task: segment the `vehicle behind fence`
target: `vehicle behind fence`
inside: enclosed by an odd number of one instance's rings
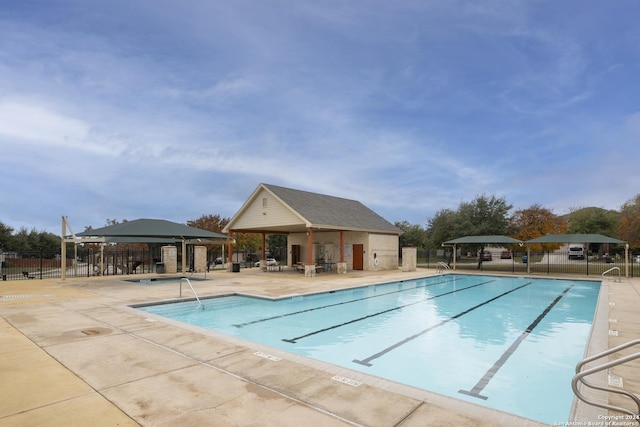
[[[584,256],[578,256],[567,248],[563,250],[534,252],[527,254],[526,249],[519,251],[506,250],[502,248],[485,248],[482,254],[467,252],[459,253],[455,262],[457,271],[479,271],[486,272],[525,273],[557,275],[568,274],[575,275],[598,276],[607,271],[613,269],[609,274],[618,275],[618,269],[621,276],[626,276],[624,253],[610,254],[606,253],[600,254],[585,250]],[[447,263],[452,269],[454,263],[451,250],[447,251],[441,250],[419,250],[417,255],[419,267],[437,268],[439,262]],[[640,277],[640,254],[629,253],[629,277]]]
[[[65,272],[67,277],[84,277],[138,274],[156,272],[157,264],[160,260],[160,250],[106,250],[102,253],[98,250],[80,247],[67,253]],[[62,277],[62,261],[59,251],[53,252],[40,251],[21,255],[4,253],[1,271],[2,280],[8,280],[58,278]]]

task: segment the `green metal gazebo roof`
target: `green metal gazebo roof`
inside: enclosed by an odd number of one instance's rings
[[[483,235],[479,236],[465,236],[442,243],[446,245],[461,244],[516,244],[523,243],[521,240],[515,239],[508,236],[500,235]]]
[[[600,234],[551,234],[526,241],[527,245],[529,243],[606,243],[623,244],[627,242]]]
[[[596,234],[550,234],[526,241],[522,241],[508,236],[498,235],[466,236],[444,242],[443,245],[464,244],[513,244],[548,243],[600,243],[623,244],[627,242],[604,235]]]
[[[81,233],[77,233],[78,236],[94,236],[112,238],[121,238],[121,240],[131,242],[137,239],[138,242],[151,241],[169,241],[195,239],[228,239],[229,236],[222,234],[200,229],[182,224],[160,219],[136,219],[138,220],[129,221],[114,225],[87,231]]]

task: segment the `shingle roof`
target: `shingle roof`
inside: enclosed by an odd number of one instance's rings
[[[266,189],[315,227],[337,228],[351,230],[363,230],[393,233],[400,233],[399,229],[379,215],[358,201],[331,196],[283,187],[267,184],[260,184]]]

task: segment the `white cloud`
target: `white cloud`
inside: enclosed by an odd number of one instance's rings
[[[80,148],[88,136],[89,127],[80,120],[64,116],[37,105],[8,101],[0,102],[0,135],[11,138],[16,138],[37,144],[48,145],[55,145]]]

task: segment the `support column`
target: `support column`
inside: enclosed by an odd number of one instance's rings
[[[262,231],[262,244],[261,253],[260,266],[263,271],[267,271],[266,258],[266,233]]]
[[[629,246],[628,242],[625,246],[625,277],[628,278],[629,276]]]
[[[342,274],[346,274],[347,272],[347,264],[345,261],[345,247],[344,234],[344,230],[340,230],[340,252],[339,261],[336,265],[336,269],[337,273]]]
[[[316,272],[315,271],[315,264],[313,261],[313,231],[311,227],[309,227],[307,233],[307,261],[305,267],[305,277],[314,277]]]
[[[233,250],[232,241],[234,240],[233,237],[236,234],[234,230],[230,230],[229,233],[230,237],[231,237],[228,241],[228,254],[227,271],[231,271],[232,267],[232,260]]]
[[[186,270],[187,260],[186,261],[187,255],[186,244],[186,240],[184,237],[182,240],[182,267],[181,265],[182,270],[182,274],[184,275],[186,274]]]
[[[455,243],[454,242],[453,249],[453,268],[454,272],[456,270],[457,252],[457,247]]]
[[[312,228],[309,227],[307,233],[307,260],[306,264],[310,265],[313,264],[313,259],[313,232]]]
[[[66,279],[66,243],[65,239],[66,229],[66,219],[63,215],[62,219],[62,223],[61,244],[61,279],[64,280]]]
[[[401,271],[405,272],[416,271],[417,267],[417,247],[402,247],[402,264]]]

